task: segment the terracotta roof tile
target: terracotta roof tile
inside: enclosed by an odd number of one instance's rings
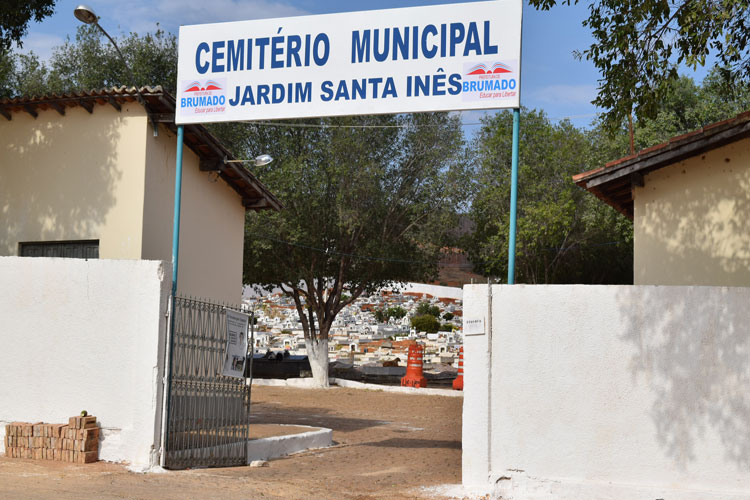
[[[654,151],[657,151],[669,145],[670,141],[666,141],[666,142],[651,146],[647,148],[640,150],[636,156],[639,157]]]
[[[682,159],[719,147],[729,142],[750,136],[750,109],[731,118],[707,125],[699,129],[673,137],[667,141],[639,151],[637,155],[629,155],[609,162],[602,167],[574,175],[571,179],[578,185],[585,188],[632,219],[632,198],[624,203],[621,196],[624,182],[628,182],[629,175],[637,172],[646,173],[674,163]],[[604,182],[598,181],[596,186],[588,187],[592,180],[606,176]]]
[[[637,157],[637,155],[628,155],[630,156],[622,157],[622,158],[611,161],[605,164],[605,169],[625,162],[629,160],[633,159]]]
[[[699,134],[703,132],[703,128],[697,130],[689,132],[686,133],[681,135],[670,138],[668,142],[669,144],[673,144],[679,142],[683,140]]]
[[[573,175],[572,178],[574,182],[577,182],[582,179],[589,176],[600,172],[604,170],[605,167],[600,167],[581,173]]]

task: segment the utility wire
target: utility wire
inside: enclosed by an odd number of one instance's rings
[[[424,261],[409,260],[378,257],[366,256],[329,250],[307,245],[296,243],[274,238],[269,236],[255,235],[259,238],[294,247],[309,250],[328,255],[334,255],[353,258],[351,259],[366,260],[384,262],[412,264],[425,264]],[[602,243],[587,245],[591,247],[597,247],[615,245],[625,243],[625,241],[610,241]],[[466,265],[458,264],[460,265],[443,265],[442,268],[453,268],[457,269],[466,268],[473,268],[474,266],[470,264]],[[567,250],[582,246],[581,244],[577,244],[564,248]],[[554,246],[544,249],[548,251],[558,251],[559,249]]]
[[[390,129],[394,128],[398,129],[416,127],[420,128],[429,127],[440,127],[444,124],[416,124],[394,125],[381,125],[353,124],[349,125],[327,124],[296,123],[284,122],[254,121],[246,120],[240,122],[250,124],[277,127],[302,128],[337,128],[382,129]],[[596,116],[596,113],[583,114],[548,118],[551,120],[575,119]],[[483,125],[483,122],[461,122],[461,126],[476,126]]]
[[[322,124],[291,123],[287,122],[274,122],[252,121],[241,121],[245,123],[257,125],[281,127],[298,128],[348,128],[371,129],[390,129],[394,128],[398,129],[416,127],[422,128],[427,127],[440,127],[444,125],[440,124],[425,124],[417,125],[413,124],[399,125],[344,125]],[[471,123],[462,123],[462,126],[481,125],[481,122],[473,122]]]
[[[302,244],[295,243],[266,236],[261,235],[257,237],[278,243],[284,244],[295,247],[314,251],[328,255],[336,255],[355,259],[397,263],[425,264],[423,261],[408,260],[356,255],[356,254],[340,252],[333,250],[324,249]]]

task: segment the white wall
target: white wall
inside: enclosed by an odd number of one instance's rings
[[[0,341],[3,367],[0,379],[0,424],[16,421],[61,423],[85,410],[97,417],[104,438],[100,444],[100,459],[112,461],[126,461],[137,467],[151,465],[157,458],[162,400],[162,365],[166,328],[165,312],[170,288],[169,269],[160,261],[106,260],[0,257]],[[0,429],[0,437],[5,433],[4,424]]]
[[[727,499],[750,498],[750,288],[626,286],[504,286],[492,287],[492,332],[465,338],[465,379],[463,479],[465,486],[487,486],[507,500],[528,499]],[[464,319],[487,318],[487,285],[466,285]]]
[[[463,299],[463,289],[459,287],[452,287],[409,282],[400,288],[396,288],[393,290],[402,293],[412,292],[415,293],[426,293],[438,298]]]

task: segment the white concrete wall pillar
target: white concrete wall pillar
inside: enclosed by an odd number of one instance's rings
[[[110,461],[127,461],[134,468],[145,468],[157,464],[160,441],[166,325],[165,315],[171,284],[169,264],[161,261],[0,257],[0,350],[3,356],[3,375],[0,379],[0,455],[3,451],[4,424],[15,421],[61,423],[85,410],[96,417],[102,430],[99,459]]]
[[[489,304],[486,285],[465,286],[464,319],[465,385],[463,415],[463,483],[470,493],[493,493],[493,498],[512,500],[622,500],[663,498],[670,500],[750,500],[750,421],[747,410],[750,406],[750,308],[750,288],[733,287],[493,285],[491,298],[492,330],[487,329]]]
[[[488,330],[488,285],[465,285],[464,290],[464,307],[463,311],[464,329],[464,398],[462,428],[462,482],[466,488],[486,488],[489,480],[490,466],[490,400],[489,396],[490,386],[490,338],[491,334]],[[482,321],[484,334],[467,334],[467,321],[478,321]]]

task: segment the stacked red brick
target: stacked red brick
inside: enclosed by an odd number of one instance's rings
[[[84,417],[71,417],[68,424],[22,423],[18,422],[6,425],[5,446],[5,456],[13,458],[42,459],[78,463],[89,463],[98,461],[98,451],[99,429],[96,424],[96,417],[92,416]]]

